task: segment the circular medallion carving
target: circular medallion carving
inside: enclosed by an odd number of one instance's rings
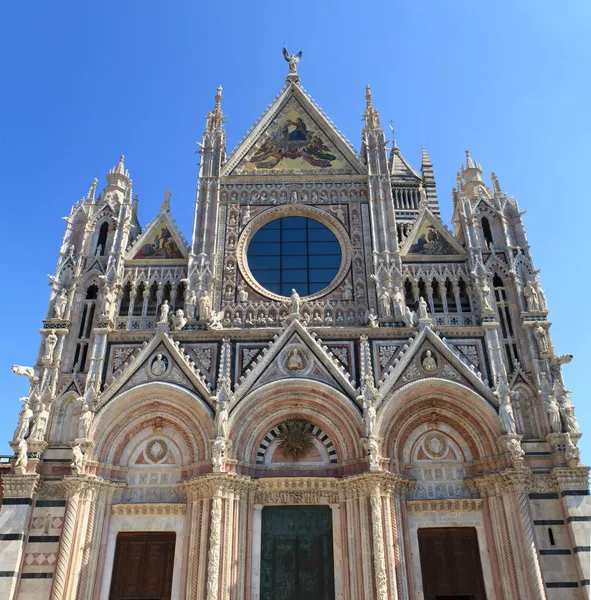
[[[293,419],[285,422],[278,427],[280,432],[277,438],[279,441],[278,449],[286,456],[292,457],[295,460],[306,454],[313,444],[313,425],[306,421],[301,419]]]
[[[423,447],[426,453],[432,458],[440,458],[444,456],[447,452],[448,446],[446,439],[442,436],[437,434],[429,434],[426,438],[423,444]]]
[[[166,442],[160,439],[156,439],[150,441],[147,445],[146,450],[146,454],[150,460],[156,463],[161,462],[166,456],[168,452],[168,448]]]
[[[152,361],[150,367],[151,374],[157,377],[164,375],[168,370],[169,365],[169,361],[167,357],[162,354],[158,354]]]
[[[303,345],[297,344],[291,344],[283,352],[279,362],[280,370],[284,372],[287,375],[300,375],[306,372],[311,363],[309,353]]]

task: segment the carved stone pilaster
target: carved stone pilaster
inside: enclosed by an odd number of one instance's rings
[[[220,572],[221,536],[222,506],[222,490],[218,488],[214,493],[212,501],[210,521],[210,531],[208,561],[207,574],[207,586],[206,588],[207,600],[218,600],[218,596]]]
[[[374,564],[376,591],[377,600],[388,600],[388,591],[384,542],[384,534],[382,514],[382,505],[381,494],[379,484],[374,484],[370,497],[372,518],[373,549],[374,553]]]

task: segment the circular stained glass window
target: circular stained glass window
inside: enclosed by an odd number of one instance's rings
[[[293,288],[303,297],[317,293],[329,285],[336,276],[341,264],[342,254],[340,245],[334,233],[322,223],[308,217],[283,217],[270,222],[257,231],[247,249],[248,265],[253,276],[261,286],[273,293],[284,296],[290,296]]]

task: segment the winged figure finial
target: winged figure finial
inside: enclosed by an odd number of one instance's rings
[[[285,46],[283,49],[283,55],[285,59],[289,64],[289,76],[297,76],[297,64],[301,58],[303,54],[301,50],[296,54],[290,54]]]

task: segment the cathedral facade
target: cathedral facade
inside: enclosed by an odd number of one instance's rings
[[[0,514],[0,598],[26,600],[190,599],[199,600],[574,599],[589,598],[591,507],[587,467],[581,466],[577,444],[581,435],[560,370],[573,356],[557,354],[552,344],[546,299],[531,255],[517,201],[502,191],[495,174],[487,187],[479,164],[467,153],[453,193],[453,231],[442,224],[433,167],[424,149],[420,172],[409,164],[394,141],[390,150],[368,87],[360,153],[355,150],[301,86],[294,57],[286,54],[290,70],[284,87],[232,153],[227,154],[220,87],[203,133],[192,238],[189,244],[174,224],[168,191],[157,216],[143,229],[137,219],[138,204],[123,157],[107,176],[107,185],[99,195],[97,179],[69,214],[34,367],[14,367],[30,384],[11,444],[15,452],[10,472],[2,477],[3,502]]]

